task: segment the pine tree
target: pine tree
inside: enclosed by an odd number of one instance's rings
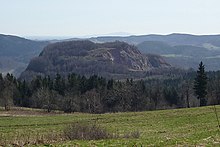
[[[109,90],[113,89],[113,85],[114,81],[113,79],[109,80],[108,79],[107,86],[108,91]]]
[[[197,75],[194,82],[194,90],[195,94],[200,101],[200,106],[206,106],[207,104],[207,97],[206,99],[207,91],[207,77],[205,71],[205,67],[203,63],[204,62],[200,62],[199,67],[197,73]]]
[[[64,96],[65,92],[64,93],[65,89],[65,79],[63,77],[62,78],[60,74],[57,74],[55,79],[54,86],[54,90],[58,92],[59,94]]]

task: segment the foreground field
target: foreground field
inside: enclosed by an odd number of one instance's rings
[[[212,105],[208,107],[194,108],[186,109],[166,110],[143,112],[138,112],[103,114],[82,114],[78,113],[72,114],[60,114],[54,113],[49,115],[42,112],[31,113],[28,111],[37,111],[35,110],[30,110],[22,111],[22,114],[18,113],[19,109],[11,113],[0,110],[0,145],[12,144],[19,141],[30,142],[31,139],[36,139],[36,137],[50,136],[58,139],[56,141],[45,144],[44,142],[37,144],[37,146],[41,145],[66,146],[118,146],[175,146],[183,145],[192,146],[198,145],[213,146],[220,146],[220,133],[218,129],[218,125]],[[62,134],[65,127],[73,122],[88,123],[96,123],[106,128],[110,132],[116,132],[119,134],[125,134],[132,131],[138,131],[141,133],[140,138],[136,139],[131,138],[127,139],[123,138],[92,141],[79,140],[65,141],[59,140],[59,135]],[[220,110],[220,106],[216,106],[218,112]]]

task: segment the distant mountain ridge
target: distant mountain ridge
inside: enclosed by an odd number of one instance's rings
[[[97,37],[89,38],[91,41],[100,43],[107,42],[111,42],[117,40],[127,42],[127,43],[137,45],[138,49],[143,53],[152,54],[157,54],[163,56],[167,62],[173,66],[180,68],[186,69],[191,68],[197,69],[197,67],[200,61],[204,62],[207,70],[220,70],[220,35],[197,35],[185,34],[181,34],[173,33],[175,34],[163,35],[143,35],[137,36],[117,37],[113,36],[105,37]]]
[[[178,45],[172,46],[167,44],[163,42],[155,41],[146,41],[137,45],[138,49],[143,53],[147,53],[146,54],[150,53],[154,54],[158,54],[164,57],[167,62],[174,66],[182,68],[192,68],[196,69],[198,65],[199,62],[202,61],[204,62],[206,66],[206,70],[219,70],[220,68],[219,61],[220,63],[220,49],[217,47],[210,46],[210,48],[200,46],[186,45]]]
[[[26,70],[21,74],[21,78],[32,77],[39,75],[49,75],[53,76],[58,73],[62,75],[66,76],[71,73],[74,73],[82,75],[89,76],[94,74],[102,76],[109,78],[119,79],[129,77],[140,77],[145,72],[154,68],[164,68],[171,67],[162,58],[158,56],[148,55],[143,55],[135,46],[127,44],[128,43],[118,41],[114,42],[102,43],[94,43],[85,39],[80,41],[74,41],[62,42],[51,44],[44,48],[39,57],[32,59]]]
[[[19,76],[21,72],[25,69],[30,60],[35,56],[38,56],[39,54],[42,50],[48,43],[49,42],[41,41],[41,42],[29,40],[24,38],[19,37],[10,35],[6,35],[0,34],[0,71],[1,73],[5,73],[9,72],[15,74],[13,75]]]
[[[117,40],[126,42],[130,44],[134,44],[136,45],[145,41],[158,41],[166,43],[169,45],[173,46],[176,45],[190,45],[199,46],[203,46],[204,43],[209,43],[214,45],[220,47],[220,35],[197,35],[185,34],[181,34],[173,33],[175,34],[163,35],[153,35],[155,34],[149,35],[130,36],[124,37],[117,37],[111,36],[107,37],[95,37],[88,39],[95,42],[111,42]]]
[[[181,68],[192,68],[196,69],[200,61],[204,61],[207,70],[220,70],[220,64],[218,64],[220,61],[220,35],[201,35],[179,34],[172,34],[168,35],[151,35],[129,36],[124,37],[114,36],[97,37],[87,38],[87,39],[93,42],[98,43],[110,42],[119,41],[126,42],[130,44],[136,45],[141,52],[145,54],[155,54],[163,56],[168,63],[174,66]],[[10,72],[18,76],[25,69],[32,58],[38,56],[45,46],[51,43],[57,42],[77,40],[83,40],[79,38],[73,38],[62,40],[38,41],[29,40],[21,37],[0,34],[0,72],[6,73]]]

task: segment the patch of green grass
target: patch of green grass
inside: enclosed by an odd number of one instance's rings
[[[124,138],[92,141],[78,140],[63,142],[56,142],[52,144],[55,146],[63,145],[65,146],[69,145],[90,146],[131,146],[135,145],[139,146],[143,145],[156,146],[167,146],[186,145],[188,146],[193,145],[220,146],[220,133],[218,130],[216,118],[212,106],[208,107],[204,107],[185,109],[165,110],[142,112],[109,113],[105,114],[83,114],[77,113],[64,115],[66,114],[39,116],[28,116],[0,117],[0,134],[7,137],[8,140],[17,134],[28,134],[33,135],[40,134],[44,134],[52,132],[57,133],[61,133],[66,126],[74,122],[91,123],[96,123],[104,127],[111,132],[116,132],[120,134],[125,134],[129,132],[138,130],[141,134],[139,139],[122,139]],[[217,106],[217,112],[220,108],[220,106]]]

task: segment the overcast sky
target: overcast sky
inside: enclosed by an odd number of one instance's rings
[[[203,34],[220,34],[220,0],[0,0],[0,33],[24,36],[81,36],[99,34],[105,34],[117,32],[125,32],[138,35],[141,34],[161,34],[180,33]]]

